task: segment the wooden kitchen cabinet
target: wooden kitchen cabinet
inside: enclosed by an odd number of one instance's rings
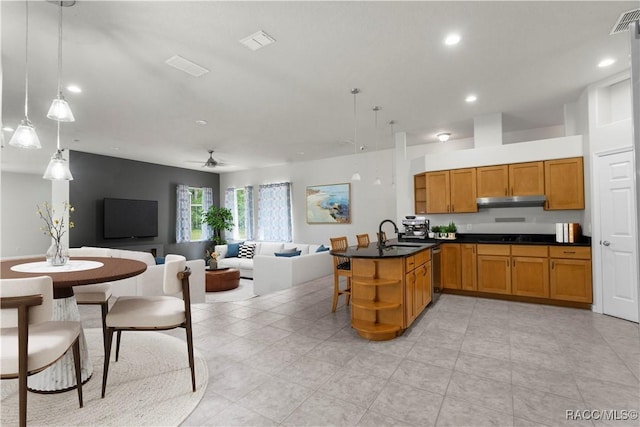
[[[511,294],[511,270],[510,245],[501,245],[483,244],[477,246],[477,275],[478,291],[490,293]]]
[[[466,169],[456,169],[450,171],[450,194],[451,208],[450,212],[461,212],[469,213],[478,211],[476,191],[476,168],[468,168]]]
[[[477,212],[476,193],[476,168],[460,169],[425,173],[426,195],[426,213],[447,213],[456,212],[460,213]]]
[[[534,297],[549,298],[549,271],[548,246],[537,246],[511,245],[511,257],[512,293],[513,295]]]
[[[476,244],[460,244],[461,268],[461,289],[474,291],[477,290],[477,273],[476,250]]]
[[[592,288],[591,253],[590,247],[557,247],[551,246],[550,251],[550,298],[554,299],[578,302],[589,303],[593,303]]]
[[[447,243],[441,245],[441,286],[444,288],[457,289],[461,289],[461,267],[460,244]]]
[[[427,198],[426,187],[426,178],[424,173],[420,174],[414,176],[414,212],[417,214],[422,214],[426,213],[426,202]]]
[[[431,301],[431,262],[430,260],[431,250],[429,249],[420,252],[413,256],[406,258],[405,263],[406,274],[405,277],[405,306],[406,326],[408,327]]]
[[[429,172],[425,173],[426,187],[426,213],[448,213],[450,209],[450,175],[448,169],[447,171]]]
[[[477,168],[477,197],[493,197],[516,196],[539,195],[543,195],[545,190],[544,183],[544,161],[489,166]]]
[[[545,210],[561,210],[584,209],[584,182],[583,159],[582,157],[551,160],[544,161],[545,181],[545,191],[546,199]]]

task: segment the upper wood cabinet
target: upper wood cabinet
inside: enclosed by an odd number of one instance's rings
[[[545,193],[547,201],[545,205],[545,210],[561,210],[584,209],[584,183],[583,160],[581,157],[564,159],[550,160],[544,162],[545,179]]]
[[[476,195],[476,168],[468,168],[466,169],[460,169],[432,172],[425,173],[426,193],[426,213],[477,212]]]
[[[422,174],[414,175],[414,212],[417,214],[422,214],[426,213],[426,202],[427,198],[426,187],[426,180],[425,175],[423,172]]]
[[[477,168],[477,197],[492,197],[515,196],[540,195],[544,194],[545,189],[544,184],[544,162],[541,161],[537,162],[533,162],[490,166]]]

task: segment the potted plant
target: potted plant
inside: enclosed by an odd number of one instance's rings
[[[457,228],[454,222],[452,220],[446,227],[446,231],[448,234],[448,238],[451,239],[455,239],[455,235],[457,231]]]
[[[232,231],[234,224],[231,210],[224,207],[212,206],[202,215],[202,221],[209,225],[213,229],[214,235],[213,239],[214,245],[219,245],[226,244],[226,241],[223,236],[222,232],[225,230]]]
[[[433,225],[432,227],[431,225],[431,230],[429,233],[429,237],[432,238],[439,238],[439,235],[441,227],[437,225]]]

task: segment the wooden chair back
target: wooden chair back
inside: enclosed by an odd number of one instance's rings
[[[365,247],[369,246],[370,242],[369,235],[367,234],[358,234],[357,236],[356,234],[358,248],[359,247]]]

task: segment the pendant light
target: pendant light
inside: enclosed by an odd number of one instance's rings
[[[57,121],[57,149],[50,161],[44,173],[43,178],[50,180],[73,180],[73,177],[71,173],[67,161],[62,156],[63,149],[60,148],[60,121]]]
[[[36,149],[40,149],[41,145],[34,127],[28,119],[28,0],[25,0],[26,12],[25,47],[25,103],[24,107],[25,111],[25,116],[21,123],[14,132],[9,142],[9,145],[21,148]]]
[[[358,154],[357,153],[357,114],[356,101],[356,97],[360,90],[354,87],[351,91],[353,95],[354,125],[354,136],[353,140],[354,150],[354,155]],[[352,181],[360,181],[361,177],[357,169],[354,173],[351,178]],[[355,163],[355,157],[354,160]]]
[[[59,11],[58,34],[58,74],[57,97],[53,100],[46,117],[54,120],[66,122],[73,122],[75,119],[69,105],[63,95],[61,85],[62,61],[62,16],[63,0],[58,2]],[[76,2],[67,2],[67,6],[72,6]]]
[[[375,116],[375,131],[376,147],[375,151],[376,163],[376,176],[373,185],[381,185],[381,180],[379,177],[379,172],[378,149],[379,142],[378,131],[378,113],[381,109],[382,108],[378,106],[374,106],[373,109]]]

